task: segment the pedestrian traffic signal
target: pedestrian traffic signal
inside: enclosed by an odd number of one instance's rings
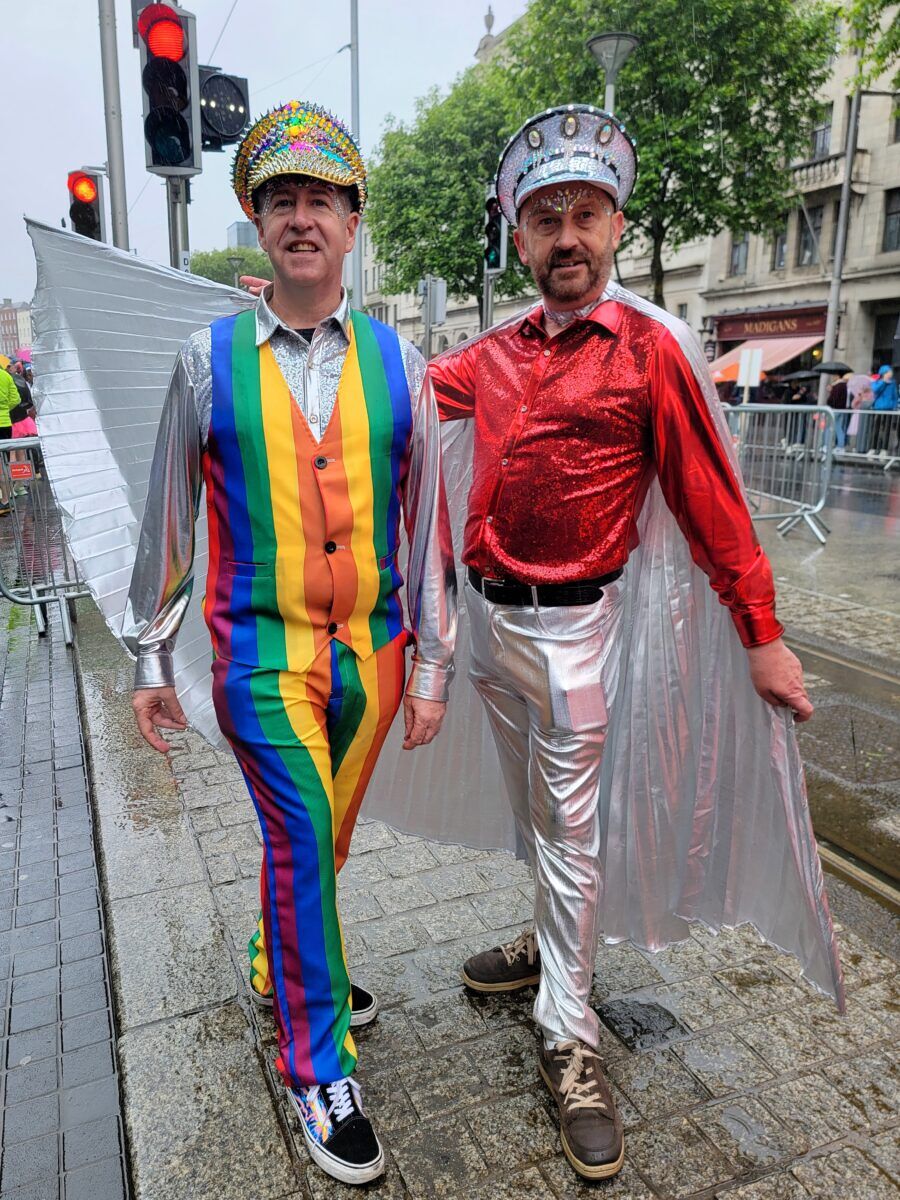
[[[489,195],[486,202],[484,229],[484,256],[486,268],[491,274],[500,274],[506,269],[507,259],[508,223],[502,213],[499,202],[495,195]]]
[[[196,41],[196,20],[193,14],[168,4],[154,3],[143,8],[138,16],[143,90],[143,111],[146,167],[150,172],[163,176],[189,176],[201,172],[200,93]]]
[[[224,146],[236,143],[244,132],[249,120],[249,96],[246,78],[227,75],[216,67],[199,66],[199,81],[202,149],[220,151]]]
[[[70,200],[69,214],[73,231],[83,236],[97,240],[106,240],[106,228],[103,198],[102,176],[82,169],[68,173],[68,189]]]

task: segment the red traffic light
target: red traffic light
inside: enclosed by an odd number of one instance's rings
[[[81,172],[70,172],[68,179],[68,189],[74,198],[82,203],[91,204],[97,199],[98,191],[95,180],[90,176]]]
[[[178,62],[184,58],[186,51],[186,41],[184,29],[180,18],[176,10],[166,4],[150,4],[139,14],[138,31],[152,56]]]

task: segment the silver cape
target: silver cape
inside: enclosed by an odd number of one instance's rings
[[[747,657],[730,618],[690,556],[687,543],[654,483],[638,522],[642,543],[632,554],[623,577],[621,672],[613,701],[601,777],[602,934],[607,942],[629,941],[654,951],[685,938],[693,921],[713,929],[751,923],[765,940],[798,959],[805,977],[844,1008],[841,972],[807,801],[802,768],[790,713],[767,706],[752,688]],[[75,558],[114,632],[120,629],[163,395],[179,346],[193,330],[249,301],[237,293],[36,224],[29,225],[40,269],[36,309],[36,380],[45,453]],[[503,789],[496,751],[478,697],[461,679],[439,739],[428,749],[401,753],[402,729],[393,729],[368,792],[365,814],[427,838],[482,847],[516,848],[515,826]],[[221,745],[210,702],[209,639],[195,604],[190,606],[179,638],[174,661],[182,700],[195,728]],[[445,482],[458,549],[471,473],[471,424],[453,421],[443,432]],[[614,284],[608,294],[663,321],[677,338],[700,383],[737,474],[731,441],[699,344],[683,323]],[[458,673],[468,673],[468,621],[461,620],[456,655]]]

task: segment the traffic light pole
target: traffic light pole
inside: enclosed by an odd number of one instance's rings
[[[482,322],[482,331],[489,329],[493,323],[493,309],[494,301],[493,297],[494,287],[494,274],[485,266],[483,279]]]
[[[129,249],[129,240],[121,108],[114,0],[99,0],[99,18],[102,76],[107,142],[107,151],[112,237],[114,246],[124,249]]]
[[[179,270],[186,270],[188,266],[189,254],[188,224],[185,179],[168,176],[166,182],[170,261],[172,267]]]
[[[351,125],[354,138],[361,149],[359,85],[359,35],[358,0],[350,0],[351,39],[350,44],[351,66]],[[351,256],[351,270],[352,304],[357,309],[362,310],[365,303],[363,291],[363,234],[360,228]]]
[[[426,362],[431,359],[432,345],[432,301],[431,297],[432,283],[432,277],[429,273],[424,278],[423,308],[424,320],[423,353]]]

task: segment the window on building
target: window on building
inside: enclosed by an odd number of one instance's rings
[[[900,329],[900,309],[894,309],[876,316],[873,344],[872,370],[876,371],[884,364],[890,365],[893,360],[893,339]]]
[[[892,141],[895,143],[900,142],[900,92],[893,97],[893,107],[891,124],[892,132]]]
[[[832,117],[833,104],[827,104],[819,107],[814,115],[811,139],[811,159],[818,159],[826,157],[830,154]]]
[[[687,303],[679,303],[677,307],[677,315],[679,319],[686,321],[688,316],[688,307]]]
[[[837,236],[840,219],[840,201],[834,201],[832,208],[832,221],[830,245],[830,256],[833,260],[836,250]],[[849,227],[849,218],[848,220],[848,229]]]
[[[782,226],[776,232],[773,239],[771,266],[772,271],[783,270],[786,265],[788,233],[788,218],[785,216]]]
[[[796,262],[797,266],[808,266],[813,265],[819,261],[818,249],[823,222],[824,206],[820,205],[808,208],[805,212],[801,208],[799,216],[799,231]]]
[[[900,187],[886,191],[885,196],[885,220],[882,250],[886,252],[900,250]]]
[[[364,272],[364,291],[367,293],[369,290],[369,271],[367,267]]]
[[[746,275],[749,244],[749,236],[746,232],[741,234],[732,234],[730,258],[729,263],[729,276]]]

